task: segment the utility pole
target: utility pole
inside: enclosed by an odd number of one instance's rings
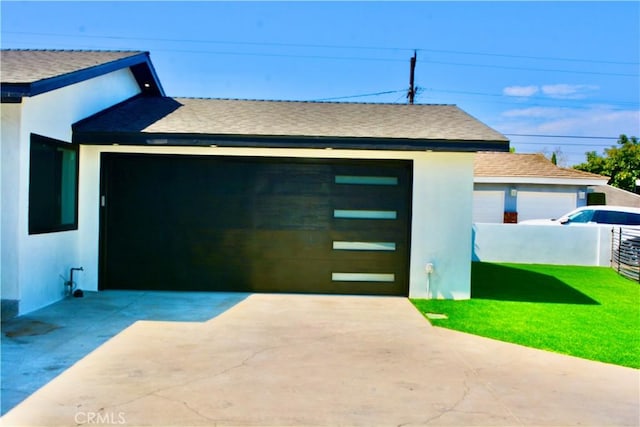
[[[416,92],[416,89],[414,85],[414,79],[415,69],[417,57],[417,51],[414,50],[414,54],[410,61],[410,86],[407,95],[408,101],[409,99],[409,104],[414,104],[414,100]]]

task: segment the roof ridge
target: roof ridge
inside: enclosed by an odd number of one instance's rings
[[[148,51],[136,49],[59,49],[37,48],[2,48],[1,51],[4,52],[67,52],[71,53],[75,52],[96,53],[100,52],[111,53],[125,53],[129,52],[134,53],[148,53]]]
[[[248,98],[230,98],[208,97],[171,96],[170,98],[176,99],[199,100],[226,101],[268,102],[289,103],[323,104],[338,104],[361,105],[381,105],[404,106],[442,106],[457,107],[457,104],[411,104],[384,102],[356,102],[348,101],[344,102],[336,101],[325,101],[303,100],[281,99],[270,99]]]
[[[600,177],[606,177],[606,175],[597,174],[595,173],[581,170],[574,167],[561,167],[559,166],[557,167],[563,170],[570,171],[573,173],[579,173],[585,176]]]

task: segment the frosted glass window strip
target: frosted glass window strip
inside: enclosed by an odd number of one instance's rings
[[[343,210],[335,209],[334,212],[334,218],[362,219],[397,219],[397,211],[366,210]]]
[[[333,250],[350,250],[373,251],[396,251],[396,243],[392,242],[368,242],[346,241],[333,241]]]
[[[398,185],[398,177],[374,176],[360,176],[340,175],[336,175],[335,178],[335,184],[345,184],[368,185]]]
[[[336,272],[332,274],[332,281],[338,281],[361,282],[395,282],[395,274],[391,273],[344,273]]]

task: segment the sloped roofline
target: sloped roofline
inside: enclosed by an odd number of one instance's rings
[[[546,177],[542,176],[538,177],[512,177],[476,177],[474,179],[474,183],[481,184],[518,184],[557,185],[565,185],[598,186],[605,185],[608,181],[609,178],[605,177],[599,178],[593,177],[576,177],[572,178],[566,177]]]
[[[509,151],[508,139],[458,108],[450,105],[420,105],[341,103],[315,103],[299,101],[272,101],[143,97],[135,97],[73,124],[73,141],[80,144],[95,145],[111,144],[140,145],[287,148],[322,148],[415,151]]]
[[[144,95],[165,96],[164,91],[152,63],[148,52],[131,51],[132,55],[52,77],[30,82],[15,83],[9,82],[1,82],[1,103],[20,103],[23,97],[29,97],[34,96],[78,83],[125,68],[130,68]]]
[[[608,182],[609,177],[554,165],[540,153],[511,153],[507,152],[497,153],[488,152],[476,157],[474,168],[474,183],[479,184],[532,184],[543,185],[547,184],[558,185],[603,185]]]

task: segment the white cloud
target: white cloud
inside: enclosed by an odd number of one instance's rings
[[[640,119],[640,111],[619,111],[603,109],[590,109],[570,112],[570,113],[539,124],[538,127],[540,133],[555,133],[575,135],[610,136],[616,137],[623,133],[632,136],[638,135]]]
[[[508,96],[521,97],[528,97],[536,94],[539,90],[538,86],[512,86],[503,88],[503,94]]]
[[[599,89],[599,87],[595,85],[589,85],[557,84],[550,85],[543,85],[541,88],[543,94],[549,97],[559,99],[581,99],[586,98],[588,94]]]
[[[615,110],[605,106],[598,106],[584,109],[545,107],[535,107],[509,110],[502,113],[503,121],[501,130],[504,132],[542,134],[555,134],[585,136],[617,136],[622,133],[632,136],[640,135],[640,110]]]
[[[525,98],[530,97],[539,93],[546,97],[556,99],[585,99],[589,94],[599,90],[599,86],[595,85],[579,84],[571,84],[561,83],[559,84],[536,85],[522,86],[508,86],[503,89],[503,94],[507,96]]]
[[[619,135],[624,133],[628,136],[640,136],[640,110],[620,110],[604,105],[590,105],[582,108],[535,107],[506,110],[501,115],[501,123],[497,123],[492,126],[504,134],[537,135],[600,136],[613,138],[604,140],[587,138],[586,139],[557,137],[558,138],[540,138],[521,136],[509,136],[517,152],[539,152],[545,149],[560,148],[565,156],[568,165],[580,163],[585,160],[585,152],[594,150],[600,153],[605,148],[615,145],[616,140]]]

